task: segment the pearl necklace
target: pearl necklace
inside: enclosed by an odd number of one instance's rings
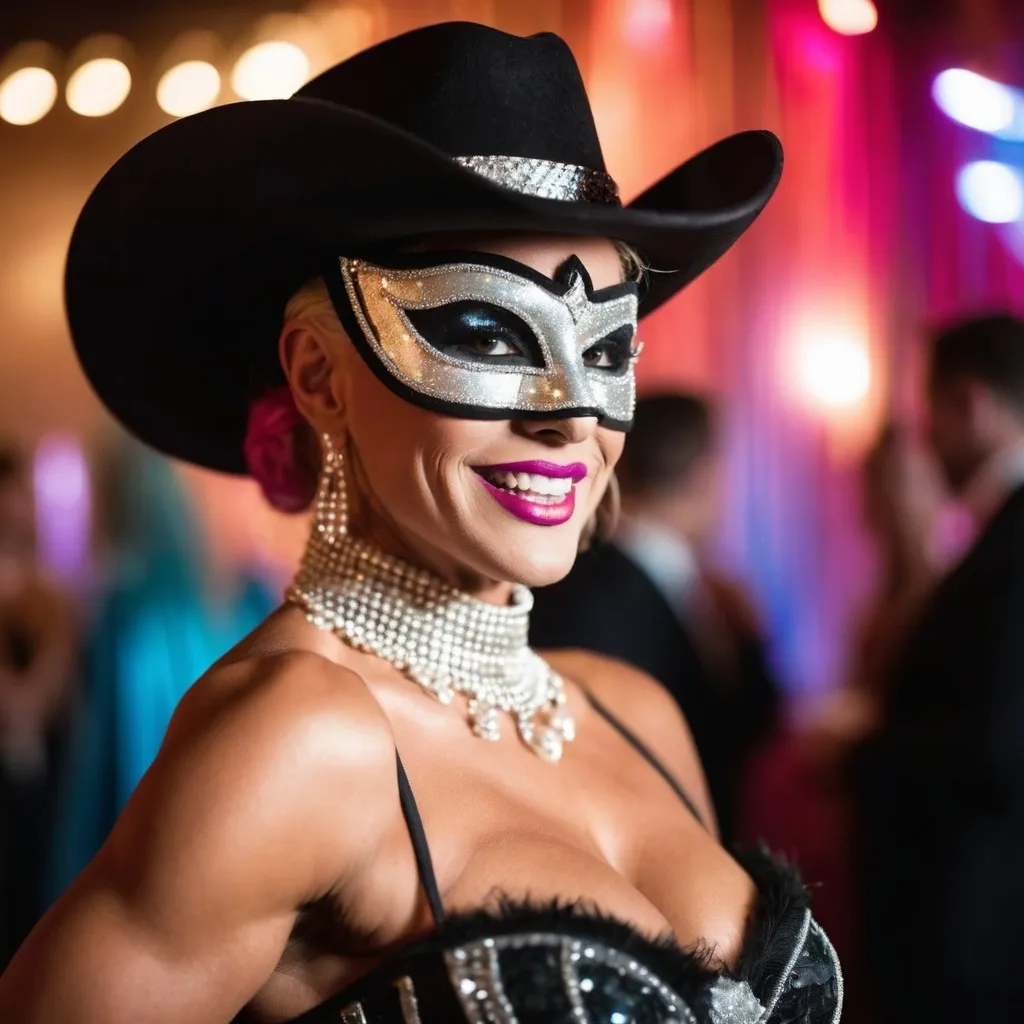
[[[348,534],[343,472],[340,455],[325,438],[323,468],[319,487],[314,525],[300,568],[285,597],[304,610],[309,621],[319,628],[331,631],[352,648],[381,657],[446,705],[458,694],[467,696],[469,720],[474,733],[485,740],[499,740],[501,712],[513,715],[521,739],[545,761],[559,761],[564,743],[574,739],[575,723],[567,712],[563,679],[528,645],[528,621],[534,598],[526,587],[514,586],[511,605],[490,605],[452,587],[444,581]]]

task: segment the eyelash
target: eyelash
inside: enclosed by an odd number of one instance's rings
[[[620,371],[629,364],[630,360],[636,352],[632,330],[626,326],[618,329],[599,341],[585,352],[583,357],[584,363],[592,368],[607,372],[615,372]],[[606,353],[610,359],[610,365],[604,366],[599,366],[589,361],[588,357],[596,356],[599,360]]]

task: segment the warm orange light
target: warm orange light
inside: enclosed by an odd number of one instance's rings
[[[877,26],[878,18],[877,10],[872,0],[819,0],[818,6],[822,18],[829,27],[838,33],[845,35],[858,35],[871,32]]]
[[[124,102],[131,90],[131,75],[127,66],[121,61],[112,57],[100,57],[88,61],[77,68],[68,81],[66,93],[68,106],[79,115],[90,117],[101,117],[116,111]]]
[[[310,71],[310,61],[303,49],[293,43],[282,40],[271,40],[254,45],[240,57],[232,73],[232,87],[237,95],[246,100],[261,100],[287,98],[307,81]]]
[[[161,78],[157,87],[157,101],[162,110],[173,116],[182,117],[202,111],[213,105],[221,91],[221,77],[216,68],[205,60],[187,60],[169,69]]]
[[[41,67],[24,67],[10,74],[0,85],[0,118],[14,125],[29,125],[37,122],[47,115],[55,103],[58,90],[56,79],[50,71]]]

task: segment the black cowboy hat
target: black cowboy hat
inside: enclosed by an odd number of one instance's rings
[[[66,271],[66,302],[75,346],[89,381],[114,415],[139,438],[164,453],[221,471],[244,472],[242,442],[255,383],[251,373],[273,353],[288,295],[321,270],[328,256],[352,255],[389,241],[450,231],[527,231],[611,237],[634,245],[661,273],[653,274],[640,313],[651,312],[717,260],[765,207],[781,176],[782,156],[779,141],[769,132],[745,132],[725,139],[685,163],[627,205],[620,205],[605,166],[583,82],[568,46],[552,33],[521,38],[476,24],[448,23],[409,32],[371,48],[319,75],[290,99],[229,104],[172,123],[140,142],[105,175],[87,202],[72,235]]]

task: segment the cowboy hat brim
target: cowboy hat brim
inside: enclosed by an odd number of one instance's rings
[[[718,259],[758,216],[777,186],[782,170],[782,146],[769,132],[747,132],[728,137],[689,160],[625,207],[537,198],[507,189],[458,164],[441,150],[392,124],[353,109],[311,98],[229,104],[172,123],[137,144],[106,174],[86,203],[71,238],[65,280],[67,311],[74,344],[88,380],[115,417],[144,442],[171,456],[228,473],[245,473],[242,444],[252,392],[250,373],[257,347],[275,345],[285,304],[293,290],[320,272],[326,254],[345,255],[382,242],[435,233],[510,231],[602,236],[634,244],[656,269],[640,313],[654,310]]]

